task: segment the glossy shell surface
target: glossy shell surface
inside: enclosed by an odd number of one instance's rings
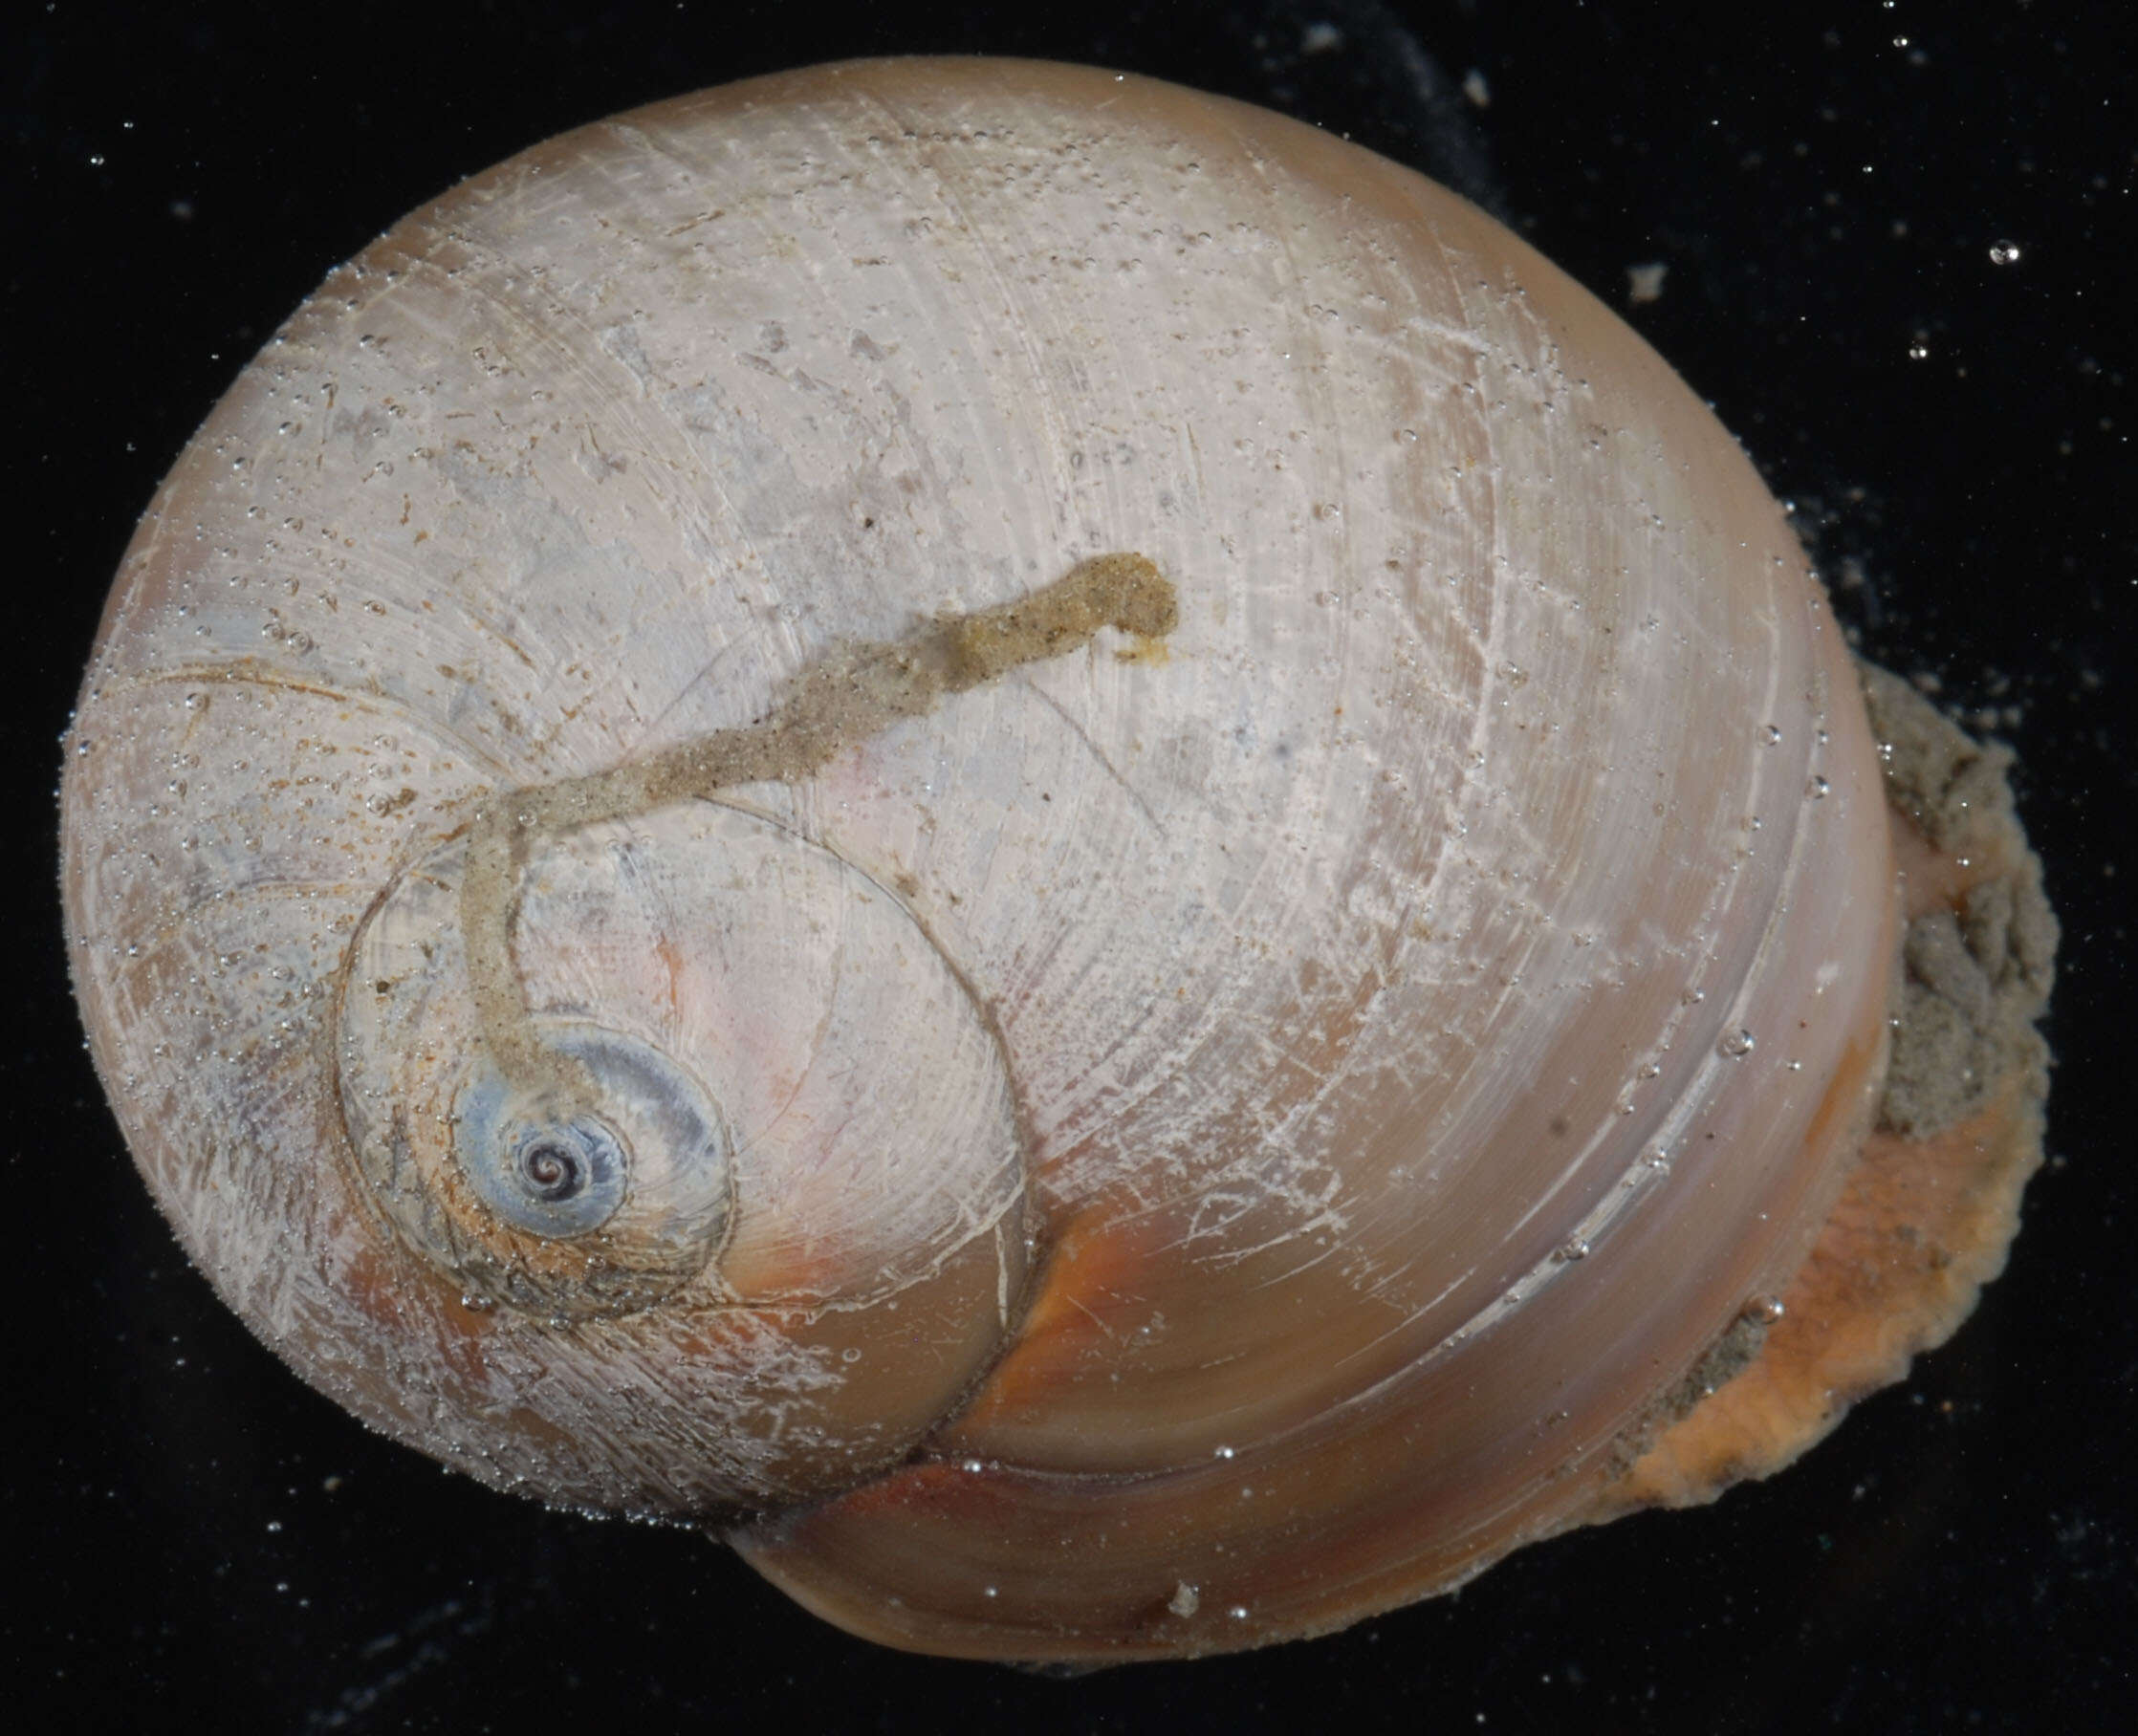
[[[307,1378],[374,1424],[491,1483],[550,1500],[717,1521],[806,1602],[892,1643],[1018,1658],[1225,1649],[1328,1627],[1452,1582],[1569,1518],[1653,1428],[1683,1377],[1801,1263],[1874,1101],[1896,921],[1879,771],[1847,655],[1781,510],[1696,397],[1604,308],[1493,221],[1409,171],[1261,111],[1107,73],[1004,62],[876,62],[729,86],[569,133],[451,190],[333,274],[237,381],[160,492],[120,571],[72,741],[65,791],[69,929],[98,1061],[150,1186],[218,1291]]]

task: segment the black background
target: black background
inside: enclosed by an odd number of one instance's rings
[[[37,1727],[532,1731],[600,1718],[629,1728],[945,1729],[982,1720],[1025,1730],[1378,1729],[2126,1729],[2138,1629],[2138,1514],[2127,1470],[2138,1418],[2138,1184],[2121,1087],[2132,1073],[2127,964],[2134,556],[2129,261],[2138,256],[2132,32],[2123,5],[1604,6],[1559,3],[878,6],[863,24],[804,5],[188,6],[37,4],[0,24],[0,384],[5,384],[6,858],[17,890],[0,1053],[0,1141],[8,1213],[4,1497],[12,1605],[0,1622],[0,1669]],[[156,480],[251,352],[328,269],[443,185],[572,123],[731,76],[845,54],[924,50],[1035,54],[1140,69],[1283,108],[1449,178],[1622,308],[1630,264],[1667,262],[1665,295],[1629,316],[1722,413],[1800,515],[1867,648],[1980,710],[2022,751],[2021,801],[2066,925],[2050,1151],[2009,1270],[1958,1338],[1784,1478],[1691,1515],[1649,1515],[1516,1556],[1461,1594],[1309,1646],[1060,1681],[882,1653],[817,1625],[701,1538],[544,1511],[483,1490],[364,1432],[300,1385],[212,1301],[135,1183],[79,1044],[52,896],[56,746],[110,575]]]

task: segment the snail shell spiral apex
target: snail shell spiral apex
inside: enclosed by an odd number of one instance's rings
[[[999,1265],[983,1311],[992,1335],[1021,1281],[1024,1181],[1014,1102],[999,1044],[980,1007],[903,904],[836,856],[757,814],[691,800],[560,837],[522,869],[512,965],[527,1000],[532,1077],[500,1068],[470,988],[459,919],[468,855],[456,840],[413,865],[359,930],[342,1015],[341,1096],[351,1142],[382,1210],[413,1246],[490,1301],[568,1317],[624,1314],[668,1300],[706,1306],[857,1307],[899,1292],[980,1238]],[[873,1040],[887,1028],[903,1033],[897,1048]]]
[[[684,98],[566,134],[450,190],[334,273],[237,381],[165,482],[125,558],[88,677],[63,789],[69,937],[94,1051],[141,1170],[216,1289],[304,1376],[371,1423],[499,1487],[715,1526],[808,1605],[888,1643],[971,1656],[1100,1660],[1223,1650],[1321,1631],[1462,1580],[1515,1546],[1637,1499],[1691,1498],[1801,1446],[1857,1375],[1811,1356],[1801,1409],[1763,1438],[1682,1433],[1734,1370],[1762,1369],[1874,1161],[1898,970],[1987,971],[1981,1002],[2024,1033],[2053,933],[2018,841],[1960,847],[1892,813],[1857,672],[1779,507],[1692,392],[1602,306],[1494,223],[1418,176],[1308,128],[1217,98],[1072,67],[922,59],[831,66]],[[1881,1299],[1875,1379],[1957,1319],[1996,1252],[1943,1258],[1936,1318]],[[2040,1063],[2014,1034],[1994,1134],[2007,1229]]]

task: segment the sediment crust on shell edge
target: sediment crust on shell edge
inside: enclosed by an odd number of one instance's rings
[[[1880,1120],[1881,1127],[1920,1139],[1939,1134],[1982,1111],[2003,1081],[2022,1070],[2041,1074],[2044,1093],[2047,1048],[2033,1026],[2047,1006],[2059,929],[2043,891],[2039,858],[2028,849],[2008,782],[2015,756],[2002,744],[1975,742],[1898,675],[1864,663],[1864,691],[1884,763],[1888,799],[1940,854],[1993,864],[1993,877],[1966,888],[1959,904],[1912,916],[1903,941],[1904,986]]]
[[[1972,1313],[1983,1286],[1998,1275],[2018,1225],[2020,1194],[2041,1161],[2050,1052],[2037,1028],[2053,984],[2058,927],[2010,792],[2011,749],[1973,739],[1903,678],[1863,662],[1859,667],[1897,831],[1920,846],[1915,859],[1942,867],[1911,892],[1895,971],[1893,1039],[1886,1087],[1862,1159],[1778,1314],[1754,1301],[1619,1448],[1623,1470],[1577,1523],[1599,1523],[1639,1507],[1703,1505],[1735,1484],[1780,1470],[1825,1437],[1857,1400],[1905,1378],[1914,1356],[1946,1342]]]

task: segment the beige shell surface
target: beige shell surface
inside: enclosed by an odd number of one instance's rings
[[[316,1386],[423,1450],[542,1498],[685,1515],[770,1510],[745,1547],[810,1602],[900,1642],[1020,1656],[1229,1647],[1320,1627],[1450,1582],[1563,1519],[1697,1358],[1801,1262],[1877,1084],[1894,917],[1878,769],[1843,645],[1779,508],[1691,391],[1586,293],[1492,222],[1418,176],[1269,114],[1111,74],[1005,62],[872,62],[731,86],[567,134],[452,190],[334,274],[244,374],[165,484],[124,562],[84,696],[65,786],[69,929],[98,1060],[156,1196],[222,1294]],[[601,1112],[631,1161],[610,1218],[565,1234],[513,1227],[459,1157],[473,1126],[575,1114],[617,1078],[637,1107]],[[1092,601],[1108,555],[1136,555],[1170,604],[1163,618]],[[971,667],[945,650],[971,622],[1028,637]]]

